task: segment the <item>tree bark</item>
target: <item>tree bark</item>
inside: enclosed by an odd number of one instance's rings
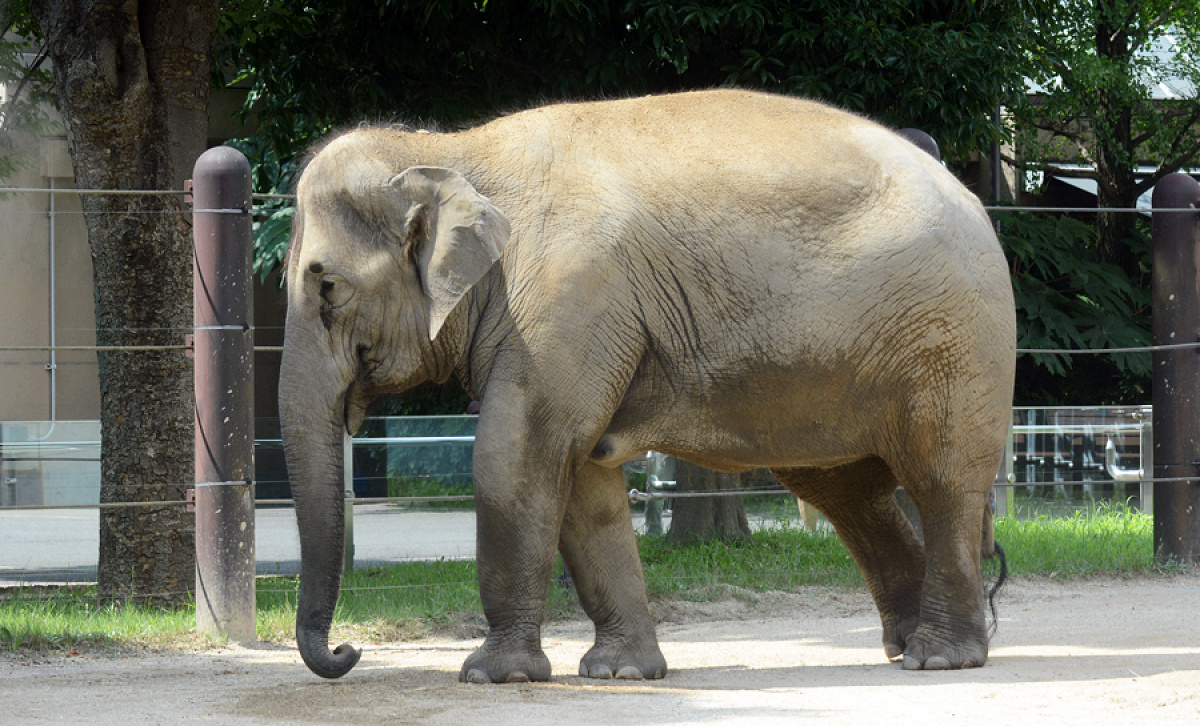
[[[1115,86],[1096,89],[1100,99],[1099,112],[1092,121],[1096,142],[1096,169],[1099,176],[1097,194],[1098,208],[1097,231],[1098,255],[1101,260],[1116,264],[1136,278],[1137,271],[1132,246],[1134,216],[1127,213],[1105,213],[1104,208],[1130,208],[1137,205],[1136,183],[1137,149],[1133,139],[1133,113],[1128,101]],[[1132,63],[1131,51],[1125,26],[1127,11],[1124,5],[1115,6],[1107,2],[1099,2],[1096,30],[1097,55],[1117,67],[1129,69]]]
[[[673,500],[672,522],[668,534],[668,544],[682,544],[713,539],[732,539],[751,540],[752,537],[741,496],[727,496],[680,498]],[[740,475],[719,473],[679,459],[675,471],[677,493],[712,491],[726,491],[740,488]]]
[[[46,39],[78,188],[117,190],[179,190],[206,143],[211,47],[219,0],[95,0],[33,0],[31,9]],[[178,195],[82,196],[94,271],[97,341],[100,346],[182,345],[192,325],[191,253],[190,224]],[[194,404],[191,362],[183,350],[99,352],[98,356],[101,399],[101,498],[102,502],[181,501],[194,478]],[[181,506],[102,509],[98,579],[100,600],[110,602],[138,601],[165,604],[186,602],[194,585],[194,520]]]

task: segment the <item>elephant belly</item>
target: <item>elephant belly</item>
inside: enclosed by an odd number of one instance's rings
[[[853,406],[831,406],[828,402],[786,405],[787,396],[768,401],[743,400],[733,403],[697,407],[663,400],[641,412],[624,408],[618,412],[592,451],[591,460],[603,466],[615,466],[648,450],[670,454],[716,470],[734,472],[760,467],[837,466],[879,453],[871,443],[879,438],[871,429],[877,419],[872,412]],[[763,416],[761,411],[775,411],[775,415]]]

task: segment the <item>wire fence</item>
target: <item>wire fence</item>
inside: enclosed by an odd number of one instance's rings
[[[768,488],[741,488],[699,492],[631,490],[628,495],[632,504],[704,497],[790,496],[790,492],[780,486]],[[193,346],[182,343],[166,345],[0,345],[0,351],[22,353],[45,352],[113,352],[189,351]],[[187,507],[193,502],[186,500],[118,502],[75,504],[0,505],[0,512],[23,512],[89,510],[103,511],[134,508]],[[1196,212],[1194,207],[1162,209],[1132,208],[1109,209],[1060,207],[997,206],[985,206],[989,213],[1095,214],[1101,212],[1144,215]],[[1200,342],[1162,345],[1110,348],[1017,349],[1019,355],[1104,355],[1200,349]],[[26,194],[178,197],[182,201],[190,192],[182,190],[91,190],[21,187],[0,188],[0,194]],[[260,331],[281,331],[282,326],[257,326],[246,324],[237,326],[210,326],[123,328],[79,327],[58,329],[87,333],[114,332],[149,332],[189,334],[207,330],[241,330],[252,335]],[[464,504],[474,501],[473,494],[452,495],[353,497],[346,501],[356,506],[379,504],[403,505]],[[230,214],[255,214],[255,209],[190,209],[185,205],[177,209],[117,211],[113,214],[154,214],[171,215],[205,213]],[[1047,480],[1021,481],[1013,486],[1114,485],[1125,484],[1128,480],[1098,477],[1079,481]],[[153,485],[173,488],[257,484],[286,484],[286,479],[236,482],[194,482]],[[1197,477],[1163,477],[1143,476],[1140,481],[1146,484],[1195,481]],[[254,500],[259,507],[282,507],[294,504],[291,499],[265,498]],[[83,211],[57,209],[53,211],[6,211],[0,214],[87,214]],[[256,202],[294,200],[296,196],[285,194],[254,194]],[[284,349],[278,345],[254,345],[254,352],[277,353]],[[0,333],[46,329],[37,327],[20,329],[0,327]],[[5,578],[4,568],[0,568],[0,580]]]

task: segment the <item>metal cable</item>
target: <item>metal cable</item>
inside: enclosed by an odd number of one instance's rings
[[[1190,343],[1182,343],[1118,348],[1086,349],[1017,349],[1017,354],[1057,354],[1066,355],[1089,354],[1111,354],[1136,353],[1190,349],[1200,348],[1200,341]]]
[[[635,489],[629,490],[628,497],[631,502],[644,502],[656,500],[743,496],[794,495],[790,490],[780,489],[720,490],[697,492],[645,492]],[[73,510],[88,509],[112,509],[146,507],[185,506],[195,502],[165,500],[144,502],[116,502],[99,504],[47,505],[22,505],[0,506],[0,511]],[[1129,482],[1109,479],[1066,481],[996,482],[993,486],[1002,487],[1031,486],[1071,486],[1101,484],[1160,483],[1200,482],[1200,473],[1190,477],[1152,477]],[[357,505],[389,503],[396,504],[460,503],[473,502],[475,498],[473,494],[467,495],[416,496],[410,497],[381,497],[345,498],[347,503]],[[294,499],[255,499],[254,505],[294,505]],[[208,485],[246,485],[246,482],[223,482]]]
[[[988,212],[1034,212],[1064,214],[1077,213],[1095,214],[1100,213],[1131,213],[1150,214],[1163,212],[1168,213],[1181,213],[1188,212],[1193,213],[1197,211],[1196,207],[1170,208],[1159,208],[1119,207],[1102,208],[1094,207],[1086,208],[1064,207],[1007,206],[984,205],[984,210]]]
[[[88,196],[180,196],[193,193],[185,190],[136,190],[53,188],[13,187],[0,187],[0,194],[17,193],[41,193],[61,195],[70,194]]]
[[[1196,349],[1200,347],[1200,342],[1113,348],[1050,349],[1034,348],[1016,348],[1016,354],[1079,355],[1124,354]],[[90,345],[0,346],[0,351],[27,352],[68,351],[102,351],[106,352],[127,351],[135,352],[169,350],[189,350],[191,346],[181,345],[114,345],[108,346]],[[245,324],[217,326],[196,326],[188,328],[80,328],[71,330],[86,332],[100,331],[141,332],[202,331],[239,330],[246,332],[260,330],[282,330],[283,326],[253,326]],[[280,345],[254,346],[255,352],[282,352],[284,347]],[[19,329],[27,332],[41,328],[29,329]],[[10,328],[1,330],[18,330]]]

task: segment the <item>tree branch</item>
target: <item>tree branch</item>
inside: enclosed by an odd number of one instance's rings
[[[1052,163],[1025,161],[1001,152],[1000,157],[1002,161],[1023,171],[1040,171],[1062,177],[1084,179],[1099,180],[1099,173],[1093,169],[1066,169],[1059,167]]]
[[[1175,2],[1165,10],[1156,18],[1152,21],[1144,26],[1136,35],[1131,36],[1131,51],[1135,52],[1148,41],[1153,32],[1170,19],[1174,12],[1182,6],[1184,0],[1175,0]],[[1137,13],[1136,8],[1131,13],[1130,19],[1126,21],[1125,27],[1129,27]]]
[[[1043,123],[1036,122],[1032,125],[1038,129],[1049,132],[1055,136],[1058,136],[1077,143],[1081,145],[1085,139],[1084,135],[1076,132],[1070,131],[1060,126],[1048,123]]]
[[[1183,153],[1177,156],[1173,161],[1163,164],[1144,180],[1136,184],[1134,188],[1135,193],[1139,196],[1155,186],[1163,177],[1181,170],[1196,154],[1200,153],[1200,141],[1197,141]]]
[[[1067,178],[1086,179],[1101,181],[1100,175],[1095,169],[1066,169],[1050,164],[1042,163],[1042,170],[1053,175]]]

